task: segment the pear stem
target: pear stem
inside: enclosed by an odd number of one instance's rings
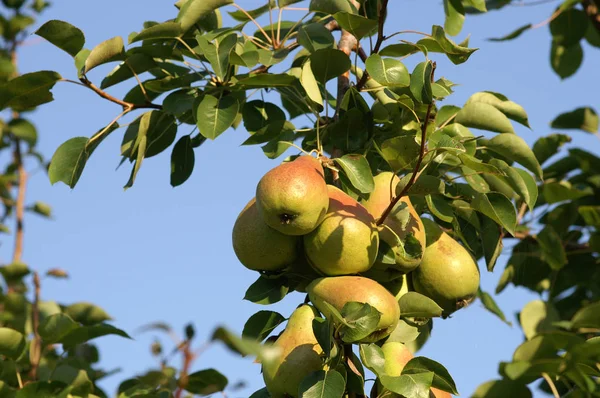
[[[414,184],[420,174],[419,171],[426,152],[426,142],[427,130],[432,110],[434,103],[433,99],[428,106],[425,119],[422,124],[421,135],[420,152],[411,177],[408,182],[399,194],[393,199],[377,222],[377,225],[382,225],[400,199],[407,194],[410,189]],[[432,68],[431,81],[434,82],[434,75],[436,67],[436,63],[432,62]]]

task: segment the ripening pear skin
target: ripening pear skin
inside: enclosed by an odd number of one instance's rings
[[[369,304],[380,312],[381,316],[376,331],[361,341],[363,343],[376,342],[388,336],[394,329],[397,326],[400,315],[400,309],[397,301],[393,295],[382,286],[376,282],[370,279],[358,276],[340,276],[336,277],[328,277],[317,279],[310,284],[307,288],[308,295],[310,300],[320,312],[327,317],[331,316],[324,302],[328,303],[341,312],[345,304],[349,302],[356,302]]]
[[[324,177],[324,170],[319,160],[310,156],[301,156],[294,161],[282,164],[267,172],[259,181],[256,192],[256,198],[258,209],[266,224],[280,232],[289,235],[304,235],[315,229],[323,219],[328,209],[329,201],[327,187]]]
[[[277,360],[271,361],[263,365],[263,377],[266,386],[272,398],[297,397],[299,385],[306,376],[313,372],[323,369],[323,364],[320,356],[323,352],[314,335],[312,324],[315,314],[314,308],[308,305],[302,305],[293,312],[284,331],[275,341],[274,346],[279,347],[281,351]]]
[[[346,275],[364,272],[371,268],[375,261],[379,245],[379,237],[373,218],[364,207],[351,197],[334,186],[328,185],[329,195],[329,210],[320,225],[313,231],[304,237],[304,247],[307,257],[311,264],[318,272],[329,276]]]
[[[426,241],[425,230],[422,221],[411,202],[409,197],[405,196],[400,199],[386,218],[383,224],[390,228],[402,242],[406,242],[407,237],[410,233],[414,236],[421,246],[421,250],[424,250]],[[368,199],[362,202],[366,209],[377,219],[381,218],[383,214],[393,199],[396,191],[396,187],[400,180],[393,172],[383,172],[374,177],[375,185],[374,189],[370,194]],[[405,273],[410,272],[419,265],[420,259],[405,259],[401,256],[396,255],[397,263],[395,268]],[[402,250],[395,238],[391,234],[387,233],[384,228],[380,230],[382,240],[386,241],[395,251]]]
[[[232,240],[234,251],[240,262],[246,267],[252,270],[270,271],[274,271],[282,269],[294,262],[298,256],[298,237],[291,236],[283,234],[271,228],[265,224],[257,209],[255,199],[252,199],[240,213],[234,225],[232,235]]]
[[[427,246],[424,252],[422,261],[420,266],[412,272],[412,282],[414,290],[431,298],[444,309],[444,317],[469,304],[474,300],[479,287],[480,277],[478,266],[468,251],[449,235],[441,230],[433,221],[427,220],[426,224],[427,230]]]

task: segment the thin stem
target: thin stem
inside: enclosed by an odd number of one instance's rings
[[[270,44],[274,44],[273,43],[271,39],[264,30],[257,22],[247,11],[237,4],[233,3],[231,5],[235,7],[245,14],[247,18],[253,22],[257,27],[259,30],[265,37],[269,42]]]
[[[13,256],[13,264],[21,261],[23,251],[24,229],[24,219],[25,197],[27,181],[28,176],[23,163],[20,144],[20,139],[15,138],[14,143],[15,145],[13,154],[15,163],[17,167],[18,179],[18,190],[16,206],[16,229],[15,242]]]
[[[180,350],[183,356],[183,364],[179,379],[178,385],[179,387],[175,394],[174,393],[175,398],[181,398],[184,390],[188,383],[188,376],[191,365],[196,357],[192,351],[190,347],[191,342],[188,340],[183,343],[183,344]]]
[[[149,109],[162,109],[162,106],[157,104],[152,103],[142,104],[136,104],[124,101],[117,98],[109,94],[95,85],[84,75],[80,79],[81,83],[93,91],[101,97],[122,106],[126,110],[130,111],[136,109],[148,108]]]
[[[426,139],[429,122],[434,101],[432,100],[428,106],[425,119],[423,122],[421,133],[421,142],[419,155],[412,174],[408,182],[402,190],[389,205],[377,222],[377,225],[382,225],[389,214],[402,197],[406,195],[417,179],[422,162],[426,152]],[[433,62],[432,67],[432,71],[431,80],[434,81],[434,73],[437,65]]]
[[[281,24],[282,16],[283,12],[283,8],[280,8],[279,11],[278,16],[277,29],[277,33],[276,42],[279,46],[280,42]]]
[[[404,31],[399,31],[392,34],[384,38],[384,41],[391,39],[391,38],[401,34],[416,34],[431,38],[432,36],[429,34],[423,32],[412,30],[402,30]]]
[[[138,75],[133,68],[126,59],[125,63],[130,70],[134,76],[147,102],[150,103],[151,101],[147,94],[147,92],[140,79]]]
[[[536,29],[547,25],[559,16],[562,12],[560,9],[556,11],[549,17],[549,18],[537,24],[532,26],[531,29]]]
[[[271,35],[271,41],[273,44],[274,48],[276,48],[277,44],[277,43],[275,40],[275,35],[272,12],[272,4],[269,0],[268,4],[269,8],[269,16]]]
[[[547,373],[543,372],[542,375],[548,384],[555,398],[560,398],[560,394],[559,394],[555,384]]]
[[[30,376],[32,380],[36,380],[40,361],[41,360],[42,344],[41,338],[38,332],[40,314],[39,309],[40,295],[41,287],[40,278],[37,271],[33,273],[34,293],[34,300],[32,306],[32,327],[34,334],[34,339],[32,343],[34,346],[35,351],[31,357],[31,365]]]
[[[19,389],[22,389],[23,388],[23,384],[21,376],[18,370],[16,370],[16,375],[19,387]]]

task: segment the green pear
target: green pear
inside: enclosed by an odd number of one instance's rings
[[[320,225],[313,231],[304,237],[304,246],[305,252],[312,266],[319,272],[325,275],[332,276],[354,274],[367,271],[374,264],[377,254],[379,243],[379,238],[373,218],[364,207],[348,195],[334,186],[328,185],[329,195],[329,210]]]
[[[269,271],[274,271],[282,269],[291,264],[298,258],[298,247],[299,241],[298,237],[286,235],[279,232],[265,224],[258,211],[255,199],[252,199],[244,208],[239,215],[234,225],[232,233],[232,240],[234,251],[240,262],[246,267],[252,270]]]
[[[427,243],[420,266],[412,272],[412,282],[414,290],[431,298],[444,309],[444,315],[446,316],[470,304],[475,298],[479,288],[480,276],[477,264],[467,250],[449,235],[443,231],[432,220],[426,220],[427,234]]]
[[[375,332],[368,336],[361,342],[365,343],[378,341],[388,336],[394,329],[398,323],[400,315],[400,308],[396,299],[392,294],[381,285],[370,279],[358,276],[340,276],[336,277],[327,277],[314,280],[307,288],[308,295],[310,300],[320,312],[327,317],[332,317],[328,308],[324,303],[326,302],[341,312],[345,304],[349,302],[356,302],[369,304],[380,312],[381,316]]]
[[[394,268],[404,273],[408,273],[417,267],[421,260],[422,251],[425,247],[426,239],[424,225],[409,198],[405,196],[401,198],[388,215],[380,228],[380,238],[388,244],[396,254],[396,264]],[[362,202],[365,208],[377,219],[381,218],[395,196],[396,187],[400,180],[393,172],[383,172],[374,177],[375,186],[368,199]]]
[[[276,360],[270,361],[263,366],[263,376],[265,384],[272,398],[297,397],[299,386],[303,379],[311,373],[323,369],[323,363],[321,358],[322,350],[313,332],[312,324],[315,317],[315,309],[308,305],[302,305],[295,310],[291,316],[284,331],[273,344],[280,349],[279,355]]]
[[[310,156],[301,156],[291,162],[283,163],[266,173],[259,181],[256,192],[256,200],[258,209],[266,224],[280,232],[289,235],[304,235],[314,230],[323,219],[328,209],[329,201],[326,183],[324,177],[324,170],[319,160]]]

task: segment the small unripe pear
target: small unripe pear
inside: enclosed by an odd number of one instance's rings
[[[307,288],[310,300],[320,312],[327,317],[331,317],[331,314],[324,302],[326,302],[341,312],[344,306],[349,302],[366,303],[373,307],[381,313],[381,317],[377,326],[377,330],[361,341],[362,343],[378,341],[388,336],[398,324],[400,313],[398,302],[393,295],[382,286],[376,282],[367,278],[356,276],[339,276],[337,277],[328,277],[317,279],[310,284]]]
[[[310,156],[301,156],[292,162],[284,163],[267,172],[259,181],[256,192],[256,198],[258,209],[266,224],[280,232],[289,235],[304,235],[315,229],[323,219],[328,209],[329,201],[326,183],[324,177],[324,171],[320,161]]]
[[[234,251],[240,262],[246,267],[252,270],[269,271],[274,271],[282,269],[291,264],[298,258],[298,238],[294,236],[285,235],[271,228],[265,224],[257,209],[255,199],[252,199],[244,208],[239,215],[234,225],[232,233],[232,240]]]
[[[307,257],[314,268],[323,274],[331,276],[354,274],[367,271],[373,264],[377,256],[379,238],[373,218],[362,205],[345,193],[334,186],[328,185],[329,197],[329,210],[320,225],[313,231],[304,237],[304,246]]]
[[[323,369],[323,363],[321,359],[322,349],[313,333],[312,323],[315,317],[315,309],[308,305],[302,305],[295,310],[289,320],[284,331],[273,344],[281,350],[276,360],[270,361],[263,366],[263,377],[266,386],[272,398],[297,397],[299,386],[303,379],[311,373]]]

